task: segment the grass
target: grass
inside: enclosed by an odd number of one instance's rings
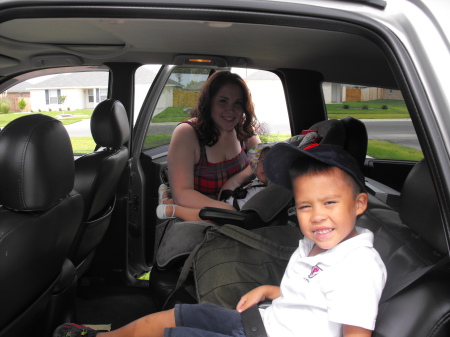
[[[180,107],[168,107],[160,113],[154,117],[152,118],[151,122],[153,123],[174,122],[180,122],[188,120],[190,118],[188,114],[184,111],[184,108]]]
[[[67,111],[53,111],[37,112],[29,113],[31,112],[23,113],[15,113],[11,112],[7,114],[0,114],[0,127],[3,127],[11,121],[23,116],[33,114],[40,114],[47,115],[53,117],[63,114],[70,114],[74,117],[59,119],[63,125],[71,124],[82,120],[91,118],[92,113],[93,109],[79,109],[81,110]]]
[[[144,142],[144,149],[147,149],[167,144],[171,143],[170,142],[171,136],[172,135],[169,134],[165,135],[147,135]]]
[[[73,150],[75,154],[83,154],[93,152],[95,148],[96,144],[93,139],[92,137],[70,137],[72,145]]]
[[[407,108],[403,100],[388,100],[376,100],[361,102],[346,102],[334,104],[326,104],[326,106],[329,118],[336,119],[340,119],[346,116],[352,116],[359,119],[387,119],[410,118]],[[350,109],[344,109],[343,106],[348,106]],[[387,107],[387,109],[382,109],[383,105]],[[363,105],[368,109],[362,109]]]
[[[270,142],[283,141],[291,137],[291,135],[287,134],[268,134],[264,135],[259,135],[261,142]]]
[[[369,139],[367,155],[376,158],[389,159],[418,161],[424,158],[423,153],[419,150],[395,144],[390,142],[374,140]]]

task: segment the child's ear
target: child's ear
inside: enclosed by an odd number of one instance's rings
[[[368,194],[366,193],[361,193],[356,197],[357,209],[357,215],[359,215],[363,213],[367,208],[368,202]]]

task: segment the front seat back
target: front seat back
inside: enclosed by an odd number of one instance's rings
[[[77,268],[79,276],[83,274],[89,265],[89,259],[93,256],[94,250],[102,239],[109,225],[115,202],[115,195],[119,181],[129,157],[129,149],[123,145],[128,142],[130,133],[128,119],[124,106],[119,100],[108,99],[98,104],[94,110],[91,119],[91,132],[97,146],[104,148],[78,158],[75,162],[75,180],[74,189],[82,195],[85,203],[82,223],[70,251],[69,257]]]
[[[61,273],[62,267],[81,220],[83,201],[81,195],[72,191],[74,180],[74,164],[72,146],[68,135],[61,122],[51,117],[38,114],[18,118],[7,125],[0,133],[0,294],[0,301],[2,308],[0,318],[0,336],[27,336],[31,327],[37,327],[42,324],[45,308]],[[33,328],[37,336],[40,332]]]

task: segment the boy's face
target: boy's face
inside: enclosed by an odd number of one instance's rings
[[[360,193],[355,197],[354,190],[344,175],[343,171],[337,168],[333,168],[327,171],[315,174],[310,174],[298,177],[293,182],[293,188],[295,199],[297,215],[303,234],[317,245],[320,249],[327,250],[332,248],[341,242],[347,239],[357,235],[355,228],[356,216],[363,213],[367,207],[367,202],[368,198],[366,193]]]

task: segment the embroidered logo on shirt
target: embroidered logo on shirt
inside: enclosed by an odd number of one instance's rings
[[[308,283],[310,278],[311,279],[315,277],[321,270],[322,272],[322,269],[317,265],[316,265],[311,268],[311,271],[307,278],[305,278],[305,279]]]

